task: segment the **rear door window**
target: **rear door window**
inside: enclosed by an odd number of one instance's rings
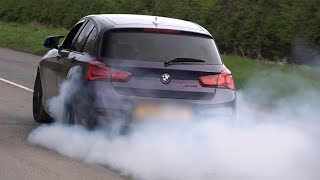
[[[97,29],[94,27],[91,32],[86,41],[83,47],[83,51],[82,49],[83,52],[88,52],[90,49],[92,45],[93,41],[94,41],[97,34]]]
[[[76,40],[75,39],[74,46],[76,51],[81,52],[82,52],[82,48],[90,33],[94,27],[94,23],[93,23],[90,21],[88,21],[88,22],[83,29]]]
[[[188,35],[182,34],[168,34],[152,33],[138,32],[116,31],[114,32],[109,32],[104,40],[104,44],[102,48],[103,56],[108,58],[121,59],[135,60],[152,61],[158,61],[162,62],[170,60],[177,58],[190,58],[203,60],[206,62],[200,64],[222,64],[217,48],[213,39],[209,37]]]
[[[74,50],[73,45],[72,47],[72,43],[76,36],[81,30],[85,23],[85,21],[81,21],[79,22],[72,28],[63,42],[61,47],[64,49],[67,49]]]

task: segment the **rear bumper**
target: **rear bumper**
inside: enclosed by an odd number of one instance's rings
[[[125,114],[135,119],[135,112],[138,106],[142,104],[153,105],[160,105],[173,107],[173,110],[176,106],[178,108],[182,106],[185,107],[189,107],[191,111],[192,118],[209,117],[226,117],[231,118],[235,117],[236,111],[236,94],[234,90],[226,89],[217,89],[213,98],[209,100],[201,100],[179,99],[156,98],[150,97],[126,96],[118,94],[113,88],[111,83],[101,82],[91,82],[88,85],[90,92],[93,96],[94,101],[92,103],[92,107],[96,110],[97,114],[107,117],[111,119],[115,116],[121,116]],[[181,114],[175,114],[178,118]]]

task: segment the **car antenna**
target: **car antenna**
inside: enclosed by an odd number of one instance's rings
[[[152,22],[156,27],[161,23],[158,21],[158,17],[156,16],[154,21]]]

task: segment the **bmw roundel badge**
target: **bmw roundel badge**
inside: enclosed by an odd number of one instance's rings
[[[163,73],[165,74],[162,74],[160,79],[163,84],[168,84],[171,80],[171,75],[167,73]]]

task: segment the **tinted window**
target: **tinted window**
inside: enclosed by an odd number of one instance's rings
[[[97,32],[96,28],[93,28],[90,34],[85,43],[83,48],[83,52],[88,52],[91,47],[92,44],[97,34]]]
[[[73,40],[78,32],[79,30],[80,32],[81,26],[82,26],[84,22],[79,22],[81,23],[76,24],[73,28],[69,33],[65,39],[62,45],[62,48],[67,49],[72,49],[71,46]]]
[[[89,21],[85,26],[79,35],[77,39],[74,44],[75,48],[76,51],[81,52],[82,52],[82,48],[85,42],[88,37],[88,36],[94,27],[94,24],[93,23]]]
[[[204,64],[221,64],[221,62],[219,54],[213,39],[206,37],[195,36],[187,35],[177,35],[165,34],[153,33],[131,32],[122,32],[112,32],[107,35],[104,41],[103,52],[103,56],[111,58],[122,59],[142,60],[149,61],[164,61],[171,60],[177,58],[191,58],[200,59],[206,61]]]

